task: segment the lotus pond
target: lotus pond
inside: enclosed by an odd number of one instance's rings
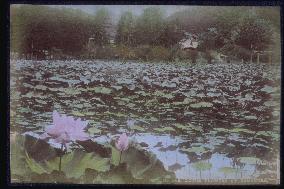
[[[10,60],[10,111],[11,181],[33,183],[76,183],[85,184],[108,183],[136,183],[215,184],[223,184],[235,182],[239,184],[279,183],[280,79],[280,66],[260,64],[177,64],[106,61],[48,61]],[[68,143],[64,154],[59,145],[54,140],[42,140],[40,136],[48,125],[52,125],[52,114],[54,110],[67,115],[89,121],[85,131],[90,135],[91,140]],[[129,140],[129,148],[120,156],[114,144],[121,133],[127,133]],[[58,170],[58,162],[62,162],[62,170]]]

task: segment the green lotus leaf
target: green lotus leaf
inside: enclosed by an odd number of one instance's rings
[[[233,174],[238,172],[241,171],[235,168],[229,167],[222,167],[218,169],[220,170],[219,171],[225,174]]]
[[[127,115],[120,112],[118,112],[116,113],[107,111],[106,113],[105,111],[106,114],[119,117],[127,117]]]
[[[143,132],[146,130],[142,127],[137,125],[133,125],[135,126],[131,127],[131,129]]]
[[[230,132],[230,130],[225,128],[214,128],[214,130],[217,130],[219,132]]]
[[[75,150],[74,152],[68,153],[63,156],[61,161],[62,163],[62,169],[68,178],[78,178],[82,176],[87,168],[96,170],[97,171],[101,172],[105,172],[109,170],[110,168],[110,159],[108,158],[102,158],[98,156],[94,153],[87,153],[81,150]],[[46,161],[46,164],[50,171],[51,170],[57,170],[58,168],[60,158],[56,157],[55,159],[48,161]]]
[[[204,161],[200,161],[195,163],[194,164],[193,162],[192,167],[198,171],[203,171],[208,170],[212,168],[212,164]]]
[[[160,121],[155,117],[148,117],[150,118],[146,118],[146,120],[150,121],[154,121],[152,122],[156,121]]]
[[[157,91],[153,94],[156,96],[163,97],[169,99],[174,98],[174,95],[170,93],[168,93],[168,94],[161,91]]]
[[[102,133],[101,132],[102,130],[95,127],[92,127],[88,129],[88,131],[91,135],[96,134]]]
[[[111,87],[117,90],[123,89],[122,88],[122,86],[118,86],[112,85]]]
[[[89,88],[86,90],[90,91],[94,91],[96,93],[106,94],[110,94],[112,91],[112,89],[104,87],[95,87],[93,88]]]
[[[182,148],[179,150],[186,152],[193,152],[198,154],[207,152],[207,151],[204,147],[200,146],[196,147],[198,146],[194,146],[190,148]]]
[[[80,117],[82,117],[86,115],[82,113],[77,111],[72,111],[72,115]]]
[[[190,107],[195,108],[202,108],[211,107],[214,105],[212,103],[208,102],[198,102],[200,103],[191,104]]]
[[[242,163],[251,164],[256,164],[261,163],[261,159],[254,157],[241,157],[237,159]]]
[[[248,120],[256,120],[258,118],[255,116],[245,116],[244,118]]]
[[[136,106],[135,104],[131,103],[125,105],[128,106],[126,107],[132,108]]]
[[[164,127],[162,128],[154,128],[155,131],[161,132],[174,131],[176,130],[171,127]]]
[[[146,96],[150,96],[150,94],[143,91],[136,91],[135,93],[145,97]]]
[[[231,130],[230,131],[230,132],[234,132],[238,133],[241,132],[250,133],[254,133],[256,132],[243,128],[235,128]]]
[[[186,130],[187,130],[187,126],[179,123],[177,123],[173,125],[179,129]]]
[[[178,105],[185,105],[195,101],[194,99],[190,98],[186,98],[181,102],[174,102],[171,104]]]
[[[76,95],[81,94],[81,91],[76,88],[72,88],[68,87],[70,88],[66,88],[63,90],[65,94],[70,95]]]

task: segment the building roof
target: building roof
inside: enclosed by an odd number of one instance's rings
[[[187,40],[183,40],[180,42],[179,43],[181,47],[181,49],[196,49],[198,46],[198,42],[191,39],[185,39]]]
[[[195,49],[199,46],[198,45],[197,35],[186,32],[185,31],[185,35],[186,37],[179,42],[179,44],[182,50],[183,49]]]

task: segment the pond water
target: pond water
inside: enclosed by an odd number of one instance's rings
[[[162,162],[166,170],[174,172],[177,179],[222,179],[265,178],[272,182],[277,182],[277,161],[279,157],[280,101],[280,66],[260,64],[195,64],[195,65],[155,63],[96,61],[35,61],[20,60],[11,62],[10,84],[11,92],[10,98],[11,132],[23,133],[28,131],[41,134],[46,126],[52,124],[52,114],[53,110],[89,121],[88,130],[94,141],[103,143],[108,142],[115,136],[123,132],[128,133],[133,141],[140,143],[143,148],[152,153]]]
[[[187,154],[180,151],[181,147],[174,150],[162,150],[162,148],[166,148],[170,146],[175,146],[183,140],[178,137],[171,138],[170,136],[157,136],[149,134],[145,134],[136,138],[138,142],[148,141],[149,145],[148,150],[149,150],[156,154],[158,158],[163,162],[166,169],[170,171],[175,171],[177,179],[200,179],[204,178],[209,179],[233,179],[249,178],[253,177],[256,170],[256,165],[245,164],[244,167],[241,168],[234,164],[234,159],[226,157],[226,155],[217,153],[212,154],[210,158],[202,161],[196,160],[190,160]],[[163,147],[156,147],[156,142],[160,143]],[[201,166],[195,166],[199,164]]]

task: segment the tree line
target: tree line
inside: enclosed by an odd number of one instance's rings
[[[275,62],[280,56],[280,14],[279,10],[275,8],[259,7],[218,7],[211,6],[193,7],[189,7],[181,11],[176,12],[170,15],[166,15],[162,8],[152,6],[144,9],[142,15],[137,15],[130,11],[122,12],[117,23],[112,19],[111,12],[105,8],[100,9],[93,14],[88,14],[80,10],[64,8],[54,8],[46,6],[21,5],[19,6],[11,6],[10,17],[10,33],[11,51],[23,54],[29,54],[43,50],[55,52],[75,57],[112,58],[156,60],[173,60],[177,58],[188,58],[195,62],[199,52],[209,63],[214,58],[214,54],[221,53],[240,60],[249,61],[255,51],[272,51]],[[178,43],[186,37],[186,33],[196,34],[199,44],[196,50],[187,52],[180,50]],[[90,38],[92,41],[92,50],[90,50]]]

